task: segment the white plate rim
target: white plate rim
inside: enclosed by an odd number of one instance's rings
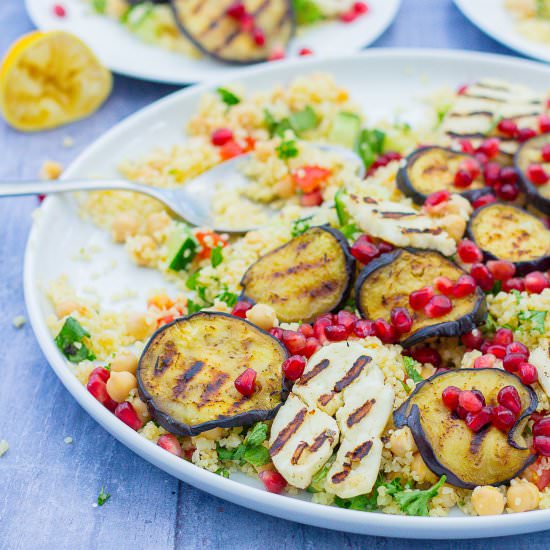
[[[155,68],[139,70],[128,70],[123,63],[114,63],[104,58],[103,62],[114,72],[121,75],[148,81],[176,85],[187,85],[202,82],[218,80],[218,76],[222,71],[227,78],[241,70],[241,66],[224,65],[220,63],[215,77],[212,79],[201,76],[193,76],[193,70],[186,69],[188,77],[175,77],[162,76]],[[367,47],[378,39],[391,25],[399,12],[402,0],[385,0],[390,6],[385,18],[374,32],[369,33],[369,38],[359,45],[354,45],[341,52],[344,54],[350,54]],[[33,23],[39,30],[50,30],[54,27],[45,23],[45,19],[41,18],[36,7],[38,2],[47,0],[25,0],[26,12]],[[165,50],[166,54],[171,56],[179,55]],[[63,29],[63,23],[61,22],[55,28]],[[155,46],[147,45],[151,48],[163,49]],[[88,45],[93,48],[93,44],[87,41]],[[140,42],[140,47],[148,46]],[[181,56],[184,61],[187,57]],[[325,58],[334,56],[326,55]]]
[[[25,302],[31,325],[37,340],[50,365],[63,384],[85,411],[118,440],[147,461],[179,479],[213,495],[254,510],[285,519],[316,526],[349,532],[388,537],[428,539],[448,539],[481,538],[542,531],[549,526],[550,510],[540,510],[523,513],[478,517],[413,517],[355,511],[317,504],[270,493],[212,473],[171,455],[149,441],[121,422],[95,400],[69,369],[54,343],[41,310],[43,290],[34,277],[37,263],[33,245],[42,229],[41,222],[61,199],[50,195],[43,203],[40,213],[33,222],[25,251],[23,277]],[[372,49],[366,52],[339,57],[342,61],[357,58],[406,58],[411,61],[420,58],[458,62],[489,61],[503,68],[527,67],[550,74],[550,68],[540,63],[494,54],[436,49]],[[175,92],[136,112],[120,122],[85,149],[65,171],[63,177],[68,178],[86,156],[101,148],[103,142],[113,138],[166,104],[181,101],[190,96],[198,96],[228,80],[223,79],[216,83],[208,83]],[[257,66],[240,71],[239,77],[260,75],[266,72],[292,67],[305,61],[297,59],[283,62],[274,66]],[[306,64],[316,65],[320,60],[305,60]]]
[[[480,30],[498,42],[509,48],[529,57],[543,61],[550,62],[550,44],[539,43],[530,40],[525,37],[516,29],[512,35],[501,31],[499,28],[491,26],[486,20],[479,16],[475,6],[481,4],[481,0],[453,0],[456,6],[467,19]],[[504,10],[503,5],[500,9]]]

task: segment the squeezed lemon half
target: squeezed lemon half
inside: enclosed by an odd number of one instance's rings
[[[40,32],[36,31],[22,37],[14,43],[4,58],[0,67],[0,110],[6,121],[12,126],[23,131],[37,131],[57,127],[88,116],[100,107],[108,96],[112,88],[112,75],[100,62],[89,48],[74,35],[61,31]]]

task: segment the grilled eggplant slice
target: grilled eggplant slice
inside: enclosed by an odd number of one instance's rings
[[[177,435],[195,435],[216,427],[246,426],[258,421],[273,418],[282,402],[283,396],[283,379],[281,366],[287,356],[284,346],[274,337],[247,321],[224,313],[214,312],[201,312],[178,320],[159,329],[152,337],[145,349],[140,360],[137,374],[140,397],[146,402],[153,419],[169,431]],[[253,368],[257,374],[255,393],[250,397],[243,396],[234,388],[234,380],[247,368]]]
[[[314,227],[280,247],[263,256],[247,270],[241,282],[244,298],[273,307],[280,321],[288,322],[309,321],[324,313],[340,309],[348,299],[355,270],[355,259],[351,256],[347,241],[341,232],[327,226]]]
[[[518,274],[523,275],[532,270],[540,270],[544,271],[550,268],[550,231],[539,218],[520,208],[508,204],[492,203],[475,211],[468,224],[467,233],[470,239],[474,241],[483,252],[486,260],[508,260],[515,264]]]
[[[220,61],[236,64],[247,64],[265,61],[275,47],[286,47],[295,30],[294,14],[291,0],[245,0],[244,4],[248,12],[254,16],[254,25],[262,31],[265,37],[265,44],[259,45],[255,41],[250,30],[243,29],[239,21],[227,14],[228,8],[234,4],[234,0],[171,0],[176,21],[183,34],[202,52]]]
[[[515,166],[520,176],[521,185],[527,197],[528,202],[545,214],[550,216],[550,182],[543,185],[535,185],[527,176],[526,171],[530,164],[534,163],[542,165],[548,173],[550,170],[550,163],[543,163],[541,151],[544,146],[550,143],[550,134],[543,134],[532,139],[523,144],[518,151],[515,157]]]
[[[537,396],[531,388],[525,385],[514,375],[503,370],[491,368],[487,369],[456,369],[437,374],[419,384],[409,398],[394,414],[394,422],[397,427],[409,426],[425,464],[434,474],[447,476],[447,482],[459,487],[471,489],[483,485],[498,485],[508,482],[519,474],[537,458],[530,453],[522,434],[529,416],[537,407]],[[444,389],[449,386],[455,386],[461,389],[475,389],[482,392],[488,406],[496,405],[498,391],[505,386],[515,386],[520,396],[522,405],[521,414],[507,435],[490,424],[477,433],[472,432],[460,418],[443,404],[441,396]]]
[[[455,174],[459,169],[462,161],[474,159],[469,155],[441,147],[434,146],[420,148],[409,155],[405,165],[399,171],[397,175],[397,185],[401,192],[412,199],[417,204],[422,205],[431,193],[442,190],[447,190],[452,193],[458,193],[469,199],[473,200],[487,191],[481,175],[467,189],[459,188],[454,185]]]
[[[411,292],[433,284],[434,279],[439,276],[445,276],[455,281],[464,273],[455,263],[433,250],[400,249],[384,254],[367,265],[361,272],[356,283],[355,291],[358,310],[363,317],[373,320],[379,318],[389,320],[391,311],[394,307],[408,307],[414,322],[410,332],[402,336],[401,345],[408,347],[435,336],[456,336],[466,333],[485,322],[486,314],[486,301],[483,292],[478,288],[475,293],[465,297],[453,300],[453,310],[443,317],[429,318],[421,311],[412,311],[409,307],[408,298]]]

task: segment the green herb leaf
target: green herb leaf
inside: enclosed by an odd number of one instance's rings
[[[86,337],[90,337],[90,335],[74,317],[68,317],[55,340],[57,346],[69,361],[76,363],[86,360],[94,360],[95,356],[82,341]]]
[[[371,130],[365,129],[360,133],[357,145],[357,151],[362,160],[367,170],[369,169],[376,159],[376,157],[383,152],[384,143],[386,135],[381,130],[375,129]]]
[[[482,329],[484,333],[485,332],[492,332],[496,331],[499,327],[494,317],[489,313],[487,316],[486,322]]]
[[[296,144],[296,140],[285,140],[280,145],[276,147],[276,151],[279,158],[283,160],[287,160],[291,158],[297,157],[299,155],[299,151]]]
[[[203,307],[207,307],[208,306],[203,306],[197,303],[190,299],[189,298],[187,305],[188,314],[191,314],[199,312]]]
[[[211,264],[213,268],[215,268],[220,265],[223,261],[223,254],[222,247],[223,246],[219,245],[212,249],[211,254]]]
[[[299,135],[318,126],[318,119],[317,115],[313,109],[309,105],[301,111],[296,112],[290,115],[289,120],[290,125],[297,135]]]
[[[221,467],[223,468],[218,468],[215,473],[225,478],[229,478],[230,477],[230,473],[228,469]]]
[[[368,495],[360,495],[348,499],[344,499],[339,497],[335,497],[334,503],[339,507],[352,510],[367,511],[373,510],[376,508],[372,508],[372,502]]]
[[[105,14],[106,12],[107,4],[107,0],[92,0],[92,4],[91,4],[94,11],[99,14]]]
[[[106,502],[111,496],[109,493],[106,493],[104,487],[102,487],[98,496],[97,501],[98,506],[103,506]]]
[[[234,293],[228,291],[224,291],[216,297],[219,300],[227,304],[227,306],[232,307],[237,303],[238,299],[238,295]]]
[[[350,219],[350,215],[345,204],[344,197],[347,193],[344,188],[340,188],[334,196],[335,207],[340,226],[345,226],[349,223]]]
[[[261,422],[257,422],[249,431],[246,436],[243,443],[246,445],[254,446],[261,445],[267,438],[268,427],[266,423]]]
[[[324,15],[322,11],[315,2],[314,0],[292,0],[296,21],[298,25],[309,25],[320,21],[324,19]]]
[[[238,462],[244,461],[256,467],[267,464],[270,460],[269,451],[261,444],[267,439],[268,425],[262,422],[258,422],[248,432],[243,442],[235,449],[226,449],[217,445],[217,452],[220,460],[230,460]]]
[[[310,221],[313,216],[309,216],[304,218],[298,219],[293,221],[291,231],[291,235],[293,238],[301,235],[310,228]]]
[[[235,449],[230,449],[223,447],[220,446],[218,442],[216,442],[216,448],[219,460],[233,460],[233,457],[235,453]]]
[[[348,240],[354,240],[356,236],[360,231],[358,227],[353,223],[350,223],[340,228],[340,230]]]
[[[270,462],[270,457],[269,452],[267,448],[261,445],[256,445],[254,446],[246,446],[243,457],[244,461],[245,461],[255,467],[259,467],[264,465]]]
[[[320,492],[324,490],[324,486],[327,475],[332,463],[326,463],[317,473],[313,475],[312,480],[310,484],[306,490],[310,493],[315,493]]]
[[[531,330],[539,333],[544,335],[545,329],[545,322],[548,311],[529,310],[527,311],[520,311],[518,315],[518,319],[520,323],[527,322],[531,323]],[[519,327],[523,330],[524,327]]]
[[[196,270],[192,275],[190,275],[186,282],[186,287],[191,290],[196,290],[199,276],[200,276],[200,270]]]
[[[221,99],[226,105],[231,106],[238,104],[241,102],[240,98],[229,90],[221,87],[216,90]]]
[[[408,377],[416,383],[423,381],[424,379],[419,373],[416,366],[420,364],[411,357],[403,356],[403,360],[404,364]]]
[[[446,481],[446,477],[444,474],[437,483],[428,490],[408,490],[402,491],[396,490],[392,495],[396,503],[399,505],[400,509],[408,515],[415,516],[428,516],[429,512],[428,506],[430,501],[437,495],[440,488]]]

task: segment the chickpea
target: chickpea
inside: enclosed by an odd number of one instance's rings
[[[268,330],[273,327],[278,325],[278,320],[275,312],[273,308],[264,304],[256,304],[246,312],[246,318],[252,323],[265,330]]]
[[[56,314],[58,318],[62,318],[70,314],[79,308],[79,304],[73,300],[66,300],[56,304],[55,309]]]
[[[122,212],[117,215],[113,222],[111,227],[113,238],[117,243],[124,243],[129,237],[134,235],[138,232],[139,226],[139,220],[135,214],[127,212]]]
[[[132,403],[133,407],[141,421],[144,423],[148,422],[150,420],[150,416],[148,408],[145,402],[138,398],[133,398]]]
[[[394,431],[390,437],[390,445],[391,451],[394,455],[398,456],[403,457],[409,452],[417,450],[411,431],[408,427],[404,427],[404,428]]]
[[[114,401],[121,402],[125,401],[131,390],[137,387],[137,379],[132,373],[124,371],[120,372],[112,372],[106,384],[106,388],[109,395]]]
[[[277,195],[281,198],[286,199],[292,197],[295,193],[295,186],[290,177],[286,177],[278,181],[274,186],[274,190]]]
[[[473,508],[477,514],[481,516],[486,515],[498,515],[503,513],[505,505],[505,497],[498,489],[492,486],[478,486],[473,491],[471,500]]]
[[[412,470],[416,477],[419,482],[426,482],[433,483],[437,482],[437,477],[428,468],[424,462],[419,452],[413,454],[413,460],[411,466]]]
[[[223,433],[224,433],[222,428],[218,427],[219,428],[214,428],[210,430],[203,432],[201,435],[210,440],[216,441],[223,437]]]
[[[135,354],[129,351],[124,350],[118,353],[115,358],[111,363],[111,371],[116,372],[129,372],[135,374],[138,364],[138,359]]]
[[[148,320],[146,314],[136,312],[128,314],[126,325],[126,329],[129,335],[133,336],[137,340],[141,340],[145,338],[151,334],[154,327]]]
[[[425,379],[431,377],[436,372],[436,368],[429,364],[424,364],[420,369],[420,375]]]
[[[507,493],[507,500],[508,508],[513,512],[522,512],[532,510],[538,507],[540,496],[538,488],[532,483],[526,481],[522,481],[514,484],[509,487]]]

